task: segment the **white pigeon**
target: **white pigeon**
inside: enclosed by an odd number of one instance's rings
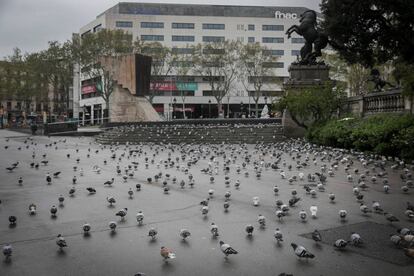
[[[318,207],[313,205],[310,207],[310,210],[312,218],[316,218],[317,216]]]
[[[136,218],[139,225],[142,225],[143,224],[144,216],[143,212],[141,211],[140,211],[136,214]]]
[[[227,258],[228,255],[234,254],[238,254],[239,253],[228,244],[223,242],[224,241],[221,241],[219,242],[221,251],[224,253],[226,258]]]
[[[257,207],[258,205],[259,207],[260,202],[259,197],[255,196],[254,198],[253,196],[253,205]]]

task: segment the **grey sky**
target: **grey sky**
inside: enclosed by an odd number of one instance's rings
[[[120,2],[117,0],[0,0],[0,59],[11,54],[14,47],[18,47],[24,52],[31,52],[41,50],[47,48],[47,42],[53,40],[64,41],[70,39],[73,32],[78,32],[80,27],[91,21],[100,13]],[[140,2],[200,4],[214,4],[239,5],[270,6],[301,6],[310,8],[319,11],[319,4],[322,0],[228,0],[224,2],[221,0],[144,0],[140,1],[134,0],[125,0],[122,2]]]

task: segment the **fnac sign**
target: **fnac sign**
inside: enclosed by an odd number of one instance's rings
[[[297,14],[295,13],[284,13],[279,11],[275,11],[275,18],[278,19],[297,19]]]

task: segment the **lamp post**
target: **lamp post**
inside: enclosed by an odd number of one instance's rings
[[[209,98],[208,102],[209,106],[208,104],[209,114],[209,118],[211,118],[211,101]]]
[[[174,110],[176,102],[177,101],[175,97],[174,96],[173,103],[173,119],[175,119],[175,108]]]

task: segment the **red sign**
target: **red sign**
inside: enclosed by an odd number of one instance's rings
[[[155,83],[151,82],[150,84],[150,88],[151,90],[164,91],[170,91],[177,90],[176,84],[171,82],[159,82]]]
[[[82,94],[87,94],[96,92],[96,86],[94,85],[85,85],[87,86],[82,86],[81,90]]]

